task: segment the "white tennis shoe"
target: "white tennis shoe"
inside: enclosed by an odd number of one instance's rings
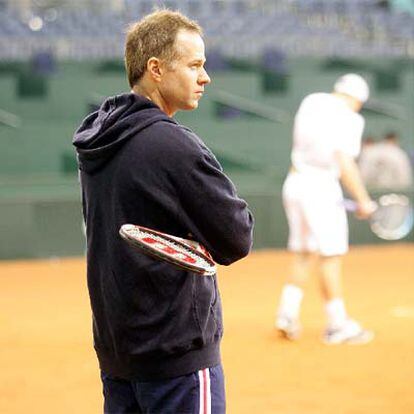
[[[338,327],[328,327],[325,332],[323,338],[324,343],[329,345],[342,344],[365,344],[371,341],[374,337],[374,333],[361,327],[361,326],[356,320],[348,319],[342,326]]]
[[[299,321],[300,320],[289,318],[283,315],[279,315],[276,320],[275,326],[281,336],[286,339],[291,340],[296,340],[300,337],[301,333],[301,325]]]

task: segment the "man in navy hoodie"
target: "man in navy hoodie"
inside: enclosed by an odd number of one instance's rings
[[[122,224],[133,223],[183,238],[191,238],[202,244],[219,264],[228,265],[246,256],[251,250],[253,219],[245,201],[238,197],[234,185],[226,176],[213,154],[195,134],[172,118],[177,111],[195,109],[210,79],[204,68],[205,56],[201,27],[178,12],[158,10],[130,27],[126,37],[125,62],[131,92],[106,99],[99,110],[87,116],[76,132],[74,142],[78,155],[83,206],[87,237],[87,277],[93,317],[94,346],[99,360],[105,400],[103,409],[107,413],[225,413],[224,381],[220,356],[220,343],[223,332],[221,305],[216,276],[201,276],[144,255],[132,248],[121,239],[118,232]]]

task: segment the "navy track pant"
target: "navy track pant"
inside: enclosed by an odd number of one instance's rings
[[[223,371],[221,364],[211,368],[207,368],[184,376],[161,380],[148,381],[128,380],[110,377],[101,371],[101,376],[103,384],[104,404],[104,414],[121,414],[125,413],[144,414],[225,414],[225,392]]]

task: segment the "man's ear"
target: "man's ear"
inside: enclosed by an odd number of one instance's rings
[[[159,82],[161,79],[162,73],[161,62],[159,59],[155,57],[151,57],[147,62],[147,71],[151,77],[155,82]]]

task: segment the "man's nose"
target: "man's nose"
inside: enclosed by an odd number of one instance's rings
[[[199,78],[199,83],[202,84],[207,84],[211,83],[211,80],[207,72],[204,68],[202,68],[202,72]]]

